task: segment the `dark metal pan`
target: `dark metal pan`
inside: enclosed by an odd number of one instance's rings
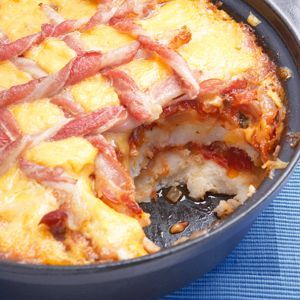
[[[221,222],[216,220],[212,211],[215,206],[224,196],[208,195],[204,202],[194,202],[190,199],[185,199],[177,205],[170,204],[161,197],[156,204],[144,205],[144,209],[152,212],[152,225],[146,232],[149,237],[165,248],[159,253],[132,260],[100,265],[61,267],[36,265],[24,265],[7,262],[0,262],[0,299],[6,300],[29,299],[65,299],[153,299],[179,288],[200,276],[211,269],[228,255],[243,237],[257,216],[272,200],[282,185],[288,178],[300,157],[300,147],[291,148],[286,134],[282,141],[281,159],[290,162],[289,166],[284,170],[277,172],[274,179],[265,181],[255,195],[227,219]],[[287,131],[300,131],[300,28],[300,0],[223,0],[225,9],[238,20],[245,20],[252,10],[263,22],[256,30],[262,42],[279,65],[289,67],[293,72],[294,76],[286,84],[289,102],[289,110],[286,127]],[[182,235],[187,235],[196,230],[207,229],[207,233],[177,246],[170,246],[179,236],[169,235],[169,226],[179,220],[190,221],[191,225]]]

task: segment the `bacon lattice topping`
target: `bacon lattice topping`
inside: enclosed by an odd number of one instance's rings
[[[19,166],[28,177],[51,189],[56,193],[60,206],[57,210],[49,213],[42,218],[41,223],[49,227],[52,232],[59,235],[65,231],[66,227],[76,231],[89,216],[83,214],[86,210],[77,187],[77,182],[61,168],[48,168],[20,158],[25,150],[47,140],[54,141],[76,136],[86,138],[99,151],[95,163],[95,187],[97,195],[116,211],[134,217],[144,226],[149,224],[149,218],[135,201],[135,189],[133,181],[129,173],[119,161],[114,148],[101,134],[107,131],[129,131],[143,124],[147,124],[161,117],[167,117],[179,112],[191,109],[204,113],[205,101],[214,97],[222,98],[222,114],[216,109],[220,115],[225,114],[232,120],[236,114],[242,113],[256,121],[261,117],[262,108],[258,98],[257,86],[245,78],[225,81],[215,78],[207,79],[200,70],[192,70],[177,49],[191,41],[193,32],[186,26],[173,31],[167,43],[159,39],[152,38],[135,20],[148,16],[164,1],[148,0],[144,1],[134,0],[102,0],[92,17],[75,20],[66,20],[51,6],[44,4],[40,5],[50,22],[42,25],[40,32],[11,41],[0,30],[0,61],[9,60],[18,68],[30,74],[33,79],[24,84],[16,85],[8,89],[0,89],[0,176],[19,160]],[[63,110],[67,118],[62,123],[39,134],[31,136],[22,136],[12,115],[8,109],[9,105],[33,101],[42,98],[50,98],[51,102]],[[83,107],[74,100],[70,91],[72,86],[100,72],[109,80],[120,101],[120,106],[106,107],[87,113]],[[48,74],[33,61],[22,56],[30,49],[51,37],[59,38],[76,52],[76,57],[71,60],[60,70],[53,74]],[[157,55],[174,72],[169,77],[146,90],[141,90],[138,85],[128,74],[117,67],[128,63],[134,59],[148,59]],[[105,24],[130,35],[137,40],[122,47],[104,53],[97,50],[87,51],[80,38],[82,33],[90,30],[100,24]],[[237,149],[227,149],[217,144],[201,148],[201,154],[208,159],[212,158],[221,165],[239,170],[252,170],[252,162]],[[265,105],[272,108],[272,112],[266,121],[270,127],[277,115],[278,110],[272,100],[266,99]],[[229,153],[234,153],[237,157],[232,157]]]
[[[200,91],[199,85],[193,73],[189,67],[186,61],[175,51],[159,42],[152,39],[148,36],[141,27],[135,24],[129,19],[120,18],[116,18],[111,21],[111,23],[114,27],[123,32],[129,33],[136,37],[145,49],[152,51],[158,54],[164,61],[167,64],[174,70],[175,74],[179,77],[182,82],[188,96],[192,99],[196,98]]]
[[[96,132],[100,133],[106,131],[117,124],[127,119],[127,115],[126,110],[121,106],[117,106],[115,107],[107,107],[94,112],[81,114],[76,117],[63,126],[52,138],[54,140],[58,140],[63,139],[74,136],[84,136]]]
[[[55,24],[46,24],[42,25],[41,31],[35,34],[29,35],[12,42],[4,43],[0,45],[0,61],[12,59],[23,54],[33,46],[42,43],[46,38],[53,37],[61,37],[78,30],[87,30],[92,28],[99,24],[104,24],[109,22],[114,17],[124,16],[131,13],[141,16],[145,15],[149,12],[149,8],[153,7],[153,1],[144,1],[143,3],[139,3],[139,1],[124,1],[120,6],[120,1],[116,0],[112,1],[105,1],[100,5],[99,9],[90,20],[83,19],[77,20],[64,20],[58,16],[54,9],[47,5],[41,5],[46,14]],[[75,45],[72,41],[72,39],[67,39],[68,44],[68,40],[72,42],[69,44]]]
[[[105,24],[109,22],[113,17],[123,17],[130,14],[141,17],[148,15],[150,11],[154,8],[157,1],[153,0],[140,1],[136,0],[128,0],[124,1],[116,0],[105,0],[101,2],[97,11],[83,28],[85,30],[91,29],[97,25],[101,24]]]
[[[63,88],[77,83],[86,78],[94,75],[104,68],[113,67],[131,60],[137,52],[139,45],[138,43],[134,43],[116,50],[111,53],[107,53],[103,55],[99,52],[95,51],[86,52],[78,56],[72,60],[62,69],[58,72],[42,78],[33,80],[21,85],[14,86],[7,90],[0,91],[0,107],[22,102],[29,102],[38,99],[53,96],[62,91]],[[118,56],[114,57],[117,53]]]
[[[31,48],[33,46],[42,43],[46,38],[51,37],[58,37],[74,31],[82,26],[82,22],[75,20],[67,20],[57,25],[49,24],[43,25],[41,32],[28,36],[19,39],[13,42],[5,43],[0,45],[0,61],[8,60],[21,55]]]

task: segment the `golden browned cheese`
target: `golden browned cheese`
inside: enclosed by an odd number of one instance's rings
[[[69,175],[78,180],[77,184],[90,216],[88,221],[84,223],[78,232],[67,232],[65,240],[56,239],[45,226],[39,223],[43,216],[60,207],[51,190],[26,177],[16,165],[0,178],[0,252],[3,257],[23,262],[61,265],[94,263],[139,257],[147,254],[143,243],[145,235],[137,220],[113,210],[95,195],[91,176],[94,170],[94,161],[98,151],[86,139],[73,137],[53,142],[44,142],[28,150],[24,155],[30,161],[49,167],[63,167]],[[281,119],[284,117],[283,92],[270,63],[263,53],[261,48],[254,44],[252,34],[242,25],[234,21],[224,12],[215,8],[208,0],[170,0],[157,8],[153,15],[146,19],[136,21],[154,38],[167,39],[170,31],[187,26],[193,35],[191,41],[177,50],[187,62],[191,69],[201,71],[202,79],[216,78],[224,80],[230,80],[247,73],[259,76],[258,80],[263,89],[267,89],[269,97],[282,111]],[[0,0],[0,28],[12,41],[24,36],[40,31],[41,25],[50,22],[39,6],[40,2],[55,6],[59,14],[66,19],[76,19],[92,16],[96,11],[99,1],[91,0]],[[9,109],[17,121],[22,134],[36,134],[54,126],[66,118],[62,110],[47,99],[39,99],[33,102],[11,105]],[[118,96],[108,81],[100,73],[69,88],[74,100],[87,111],[93,111],[103,107],[119,105]],[[23,55],[33,60],[46,72],[51,74],[63,68],[76,54],[65,42],[58,38],[48,38],[39,45],[33,47]],[[157,57],[139,58],[119,67],[128,73],[142,90],[146,90],[171,74],[171,70]],[[106,52],[131,43],[133,38],[107,25],[101,25],[81,33],[80,38],[86,49],[100,50]],[[266,151],[272,151],[275,142],[280,138],[282,124],[279,122],[276,128],[271,128],[264,117],[257,123],[241,132],[241,137],[259,149],[263,140],[268,146]],[[24,83],[32,79],[30,75],[20,70],[10,61],[0,62],[0,89],[6,89],[15,85]],[[111,133],[106,135],[107,139],[115,141],[124,157],[124,166],[129,167],[129,155],[128,134]],[[228,135],[227,139],[234,143],[234,137]],[[272,138],[265,138],[272,131]],[[265,76],[259,75],[264,70]]]

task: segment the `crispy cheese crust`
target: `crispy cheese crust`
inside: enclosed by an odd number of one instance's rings
[[[284,92],[276,73],[276,67],[256,41],[254,33],[247,25],[236,22],[226,13],[206,0],[134,1],[54,0],[3,0],[0,4],[0,122],[0,180],[0,252],[2,258],[24,263],[66,265],[98,263],[138,257],[159,250],[144,237],[143,226],[149,225],[149,216],[143,212],[137,203],[148,200],[159,187],[186,183],[193,197],[203,197],[207,191],[236,194],[229,204],[219,207],[217,213],[221,216],[244,202],[267,174],[265,169],[275,159],[273,155],[281,135],[285,116]],[[64,27],[50,27],[68,21]],[[121,7],[116,13],[111,7]]]

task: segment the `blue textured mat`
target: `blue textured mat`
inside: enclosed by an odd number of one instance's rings
[[[165,297],[164,300],[183,299],[195,299],[216,300],[237,299],[241,300],[248,299],[300,299],[300,163],[293,175],[286,185],[272,203],[257,220],[249,233],[231,255],[211,272],[183,289]]]

